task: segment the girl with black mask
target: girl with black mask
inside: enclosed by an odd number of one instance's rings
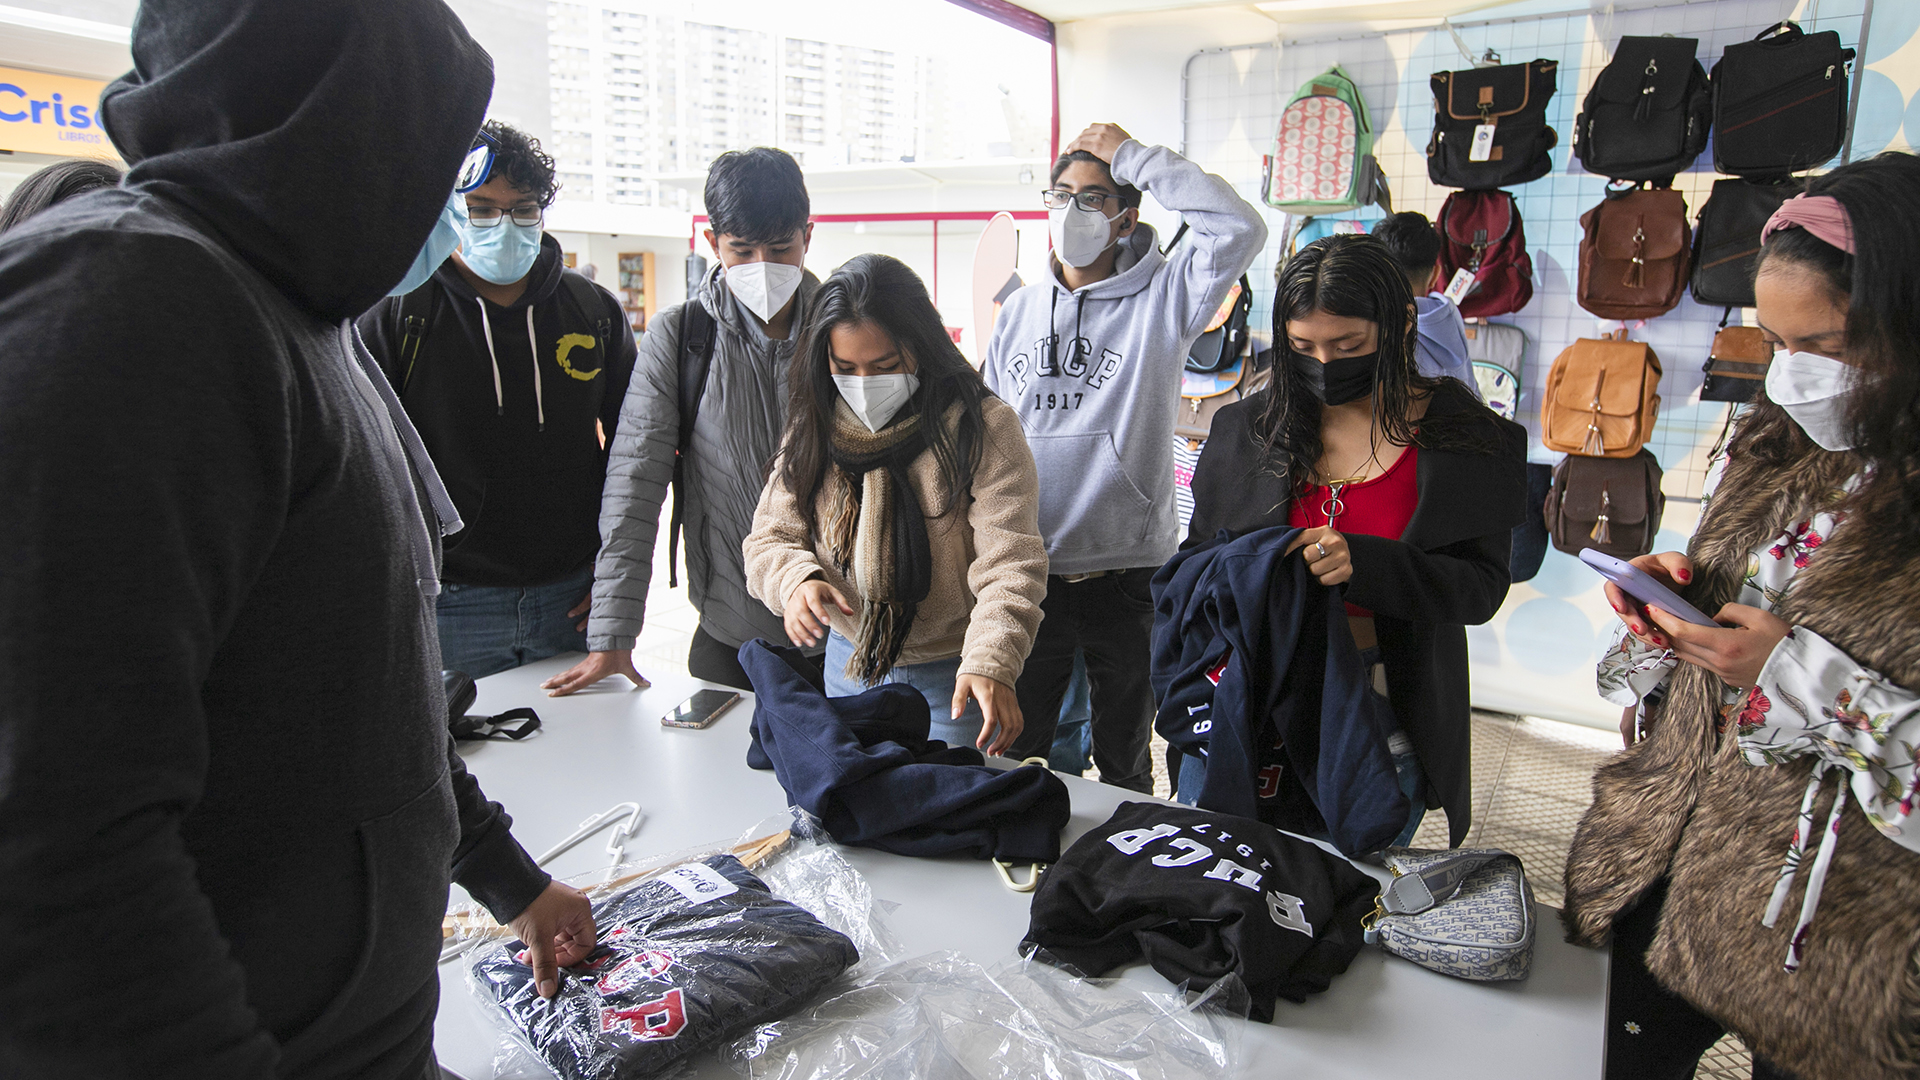
[[[1336,235],[1310,244],[1283,266],[1274,303],[1275,376],[1271,388],[1220,411],[1194,475],[1189,543],[1275,526],[1303,528],[1291,545],[1323,585],[1344,585],[1350,624],[1371,672],[1377,706],[1390,730],[1396,768],[1414,809],[1397,843],[1409,842],[1428,805],[1446,809],[1452,845],[1460,843],[1470,827],[1470,713],[1465,626],[1490,620],[1507,594],[1510,530],[1524,519],[1526,430],[1491,413],[1457,380],[1420,375],[1415,367],[1415,305],[1405,277],[1382,242],[1367,235]]]

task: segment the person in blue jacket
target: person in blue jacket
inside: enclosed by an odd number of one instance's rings
[[[1292,544],[1322,585],[1344,585],[1350,626],[1371,676],[1374,706],[1383,710],[1397,772],[1414,808],[1399,842],[1409,841],[1428,805],[1446,809],[1451,843],[1457,845],[1470,828],[1470,704],[1465,626],[1490,620],[1507,595],[1511,529],[1525,517],[1525,429],[1490,412],[1457,380],[1423,375],[1416,364],[1414,295],[1386,245],[1370,235],[1336,235],[1314,242],[1288,261],[1280,275],[1273,309],[1276,367],[1272,387],[1221,410],[1193,477],[1194,510],[1186,545],[1276,525],[1304,529]]]
[[[1401,212],[1383,219],[1374,225],[1371,233],[1385,244],[1408,279],[1417,312],[1415,354],[1418,373],[1431,377],[1451,377],[1461,382],[1476,398],[1480,396],[1467,346],[1464,320],[1456,304],[1437,290],[1447,284],[1439,280],[1438,261],[1442,241],[1431,220],[1416,212]]]

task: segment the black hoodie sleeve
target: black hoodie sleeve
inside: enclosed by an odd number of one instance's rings
[[[450,735],[448,741],[448,760],[461,834],[454,856],[451,876],[503,925],[518,917],[546,888],[551,879],[510,834],[512,819],[499,803],[488,800],[464,764]]]
[[[1381,615],[1425,624],[1444,623],[1475,625],[1487,622],[1499,609],[1510,587],[1509,568],[1512,532],[1509,528],[1426,552],[1400,540],[1354,533],[1347,534],[1354,571],[1344,599]]]
[[[293,378],[279,342],[230,272],[198,244],[172,237],[91,228],[50,243],[0,245],[0,495],[0,823],[0,937],[9,948],[0,983],[0,1076],[272,1077],[280,1051],[257,1017],[187,846],[183,826],[204,795],[211,748],[202,684],[288,519],[296,431]],[[75,982],[103,980],[117,1006],[108,1010]],[[107,312],[74,297],[118,297]]]

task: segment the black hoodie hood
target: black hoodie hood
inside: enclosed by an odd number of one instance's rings
[[[397,284],[423,245],[482,120],[492,87],[492,60],[439,0],[143,0],[132,29],[134,68],[101,95],[102,124],[131,168],[124,186],[180,204],[199,215],[246,261],[301,307],[328,321],[359,315]]]

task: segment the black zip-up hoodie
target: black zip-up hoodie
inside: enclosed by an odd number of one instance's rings
[[[439,0],[143,0],[132,34],[135,69],[103,94],[103,124],[132,168],[123,188],[82,195],[0,237],[0,933],[0,1077],[420,1078],[431,1068],[440,920],[452,878],[504,917],[516,916],[547,884],[452,752],[433,624],[434,553],[417,481],[376,385],[355,358],[350,321],[394,286],[426,238],[489,99],[491,62]]]
[[[559,242],[545,235],[522,298],[504,308],[479,296],[450,258],[406,305],[426,313],[428,327],[411,364],[402,355],[402,300],[384,299],[358,321],[367,344],[398,391],[467,527],[447,538],[443,580],[468,585],[527,587],[552,582],[591,565],[601,543],[598,525],[607,458],[599,430],[610,446],[637,351],[618,300],[595,284],[591,288],[598,305],[584,310],[566,277]],[[604,351],[597,332],[601,324],[607,328]]]

